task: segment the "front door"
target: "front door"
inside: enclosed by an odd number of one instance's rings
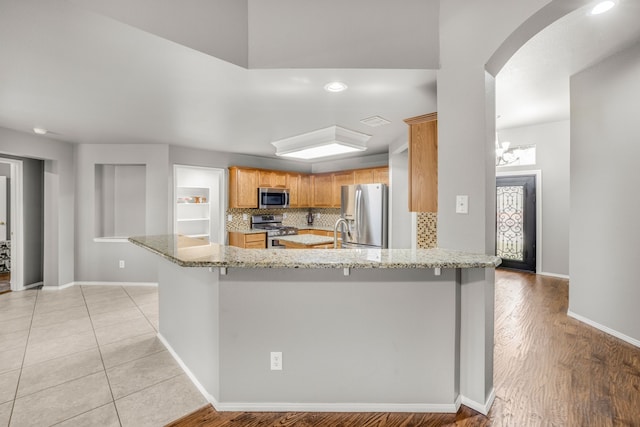
[[[497,189],[496,198],[496,255],[502,258],[502,267],[535,272],[536,268],[536,192],[534,175],[524,175],[522,176],[513,176],[497,177],[496,182]]]

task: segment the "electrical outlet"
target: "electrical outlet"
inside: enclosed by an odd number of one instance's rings
[[[283,219],[286,219],[287,217],[287,213],[283,213]]]
[[[227,217],[227,221],[230,222],[234,221],[233,220],[233,215],[229,214]]]
[[[317,219],[319,219],[321,215],[320,213],[315,213],[316,220]]]
[[[123,269],[124,267],[125,269],[125,261],[123,260],[119,260],[119,268]]]
[[[282,356],[282,352],[271,352],[270,354],[270,358],[271,370],[283,370]]]
[[[248,219],[248,215],[245,213],[243,213],[242,216],[244,221],[247,221]]]
[[[456,198],[456,213],[461,214],[468,214],[468,195],[458,195]]]

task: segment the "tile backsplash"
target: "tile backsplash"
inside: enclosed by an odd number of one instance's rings
[[[433,248],[437,248],[437,213],[431,212],[419,212],[417,215],[417,247],[425,249]]]
[[[283,219],[283,224],[300,228],[307,227],[307,215],[310,210],[314,215],[314,221],[313,226],[333,228],[340,215],[340,209],[336,208],[330,209],[315,208],[305,209],[289,208],[291,209],[228,209],[226,213],[227,217],[231,214],[232,221],[226,221],[226,227],[227,231],[241,231],[251,229],[251,216],[263,214],[286,214],[286,218]],[[437,213],[425,212],[417,213],[417,248],[433,248],[437,247]],[[242,216],[246,214],[246,219]]]
[[[251,228],[251,216],[265,214],[283,214],[287,216],[283,220],[283,224],[300,228],[307,226],[307,215],[310,210],[314,215],[314,219],[313,226],[326,227],[333,227],[340,215],[340,209],[336,208],[330,209],[313,208],[311,209],[302,209],[290,208],[288,209],[228,209],[226,213],[227,217],[226,226],[227,231],[239,231],[246,230]],[[230,214],[231,216],[231,221],[227,221]]]

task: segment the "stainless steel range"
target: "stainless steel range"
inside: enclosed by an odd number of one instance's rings
[[[257,230],[264,230],[267,234],[267,248],[274,248],[284,249],[284,245],[279,244],[278,237],[288,235],[298,235],[298,230],[296,227],[286,226],[282,224],[283,218],[283,214],[274,214],[270,215],[253,215],[251,218],[251,228]]]

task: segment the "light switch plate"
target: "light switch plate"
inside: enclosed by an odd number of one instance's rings
[[[468,214],[468,195],[460,195],[456,196],[456,213],[461,214]]]
[[[230,222],[234,221],[233,220],[233,217],[230,213],[227,217],[227,221]]]

